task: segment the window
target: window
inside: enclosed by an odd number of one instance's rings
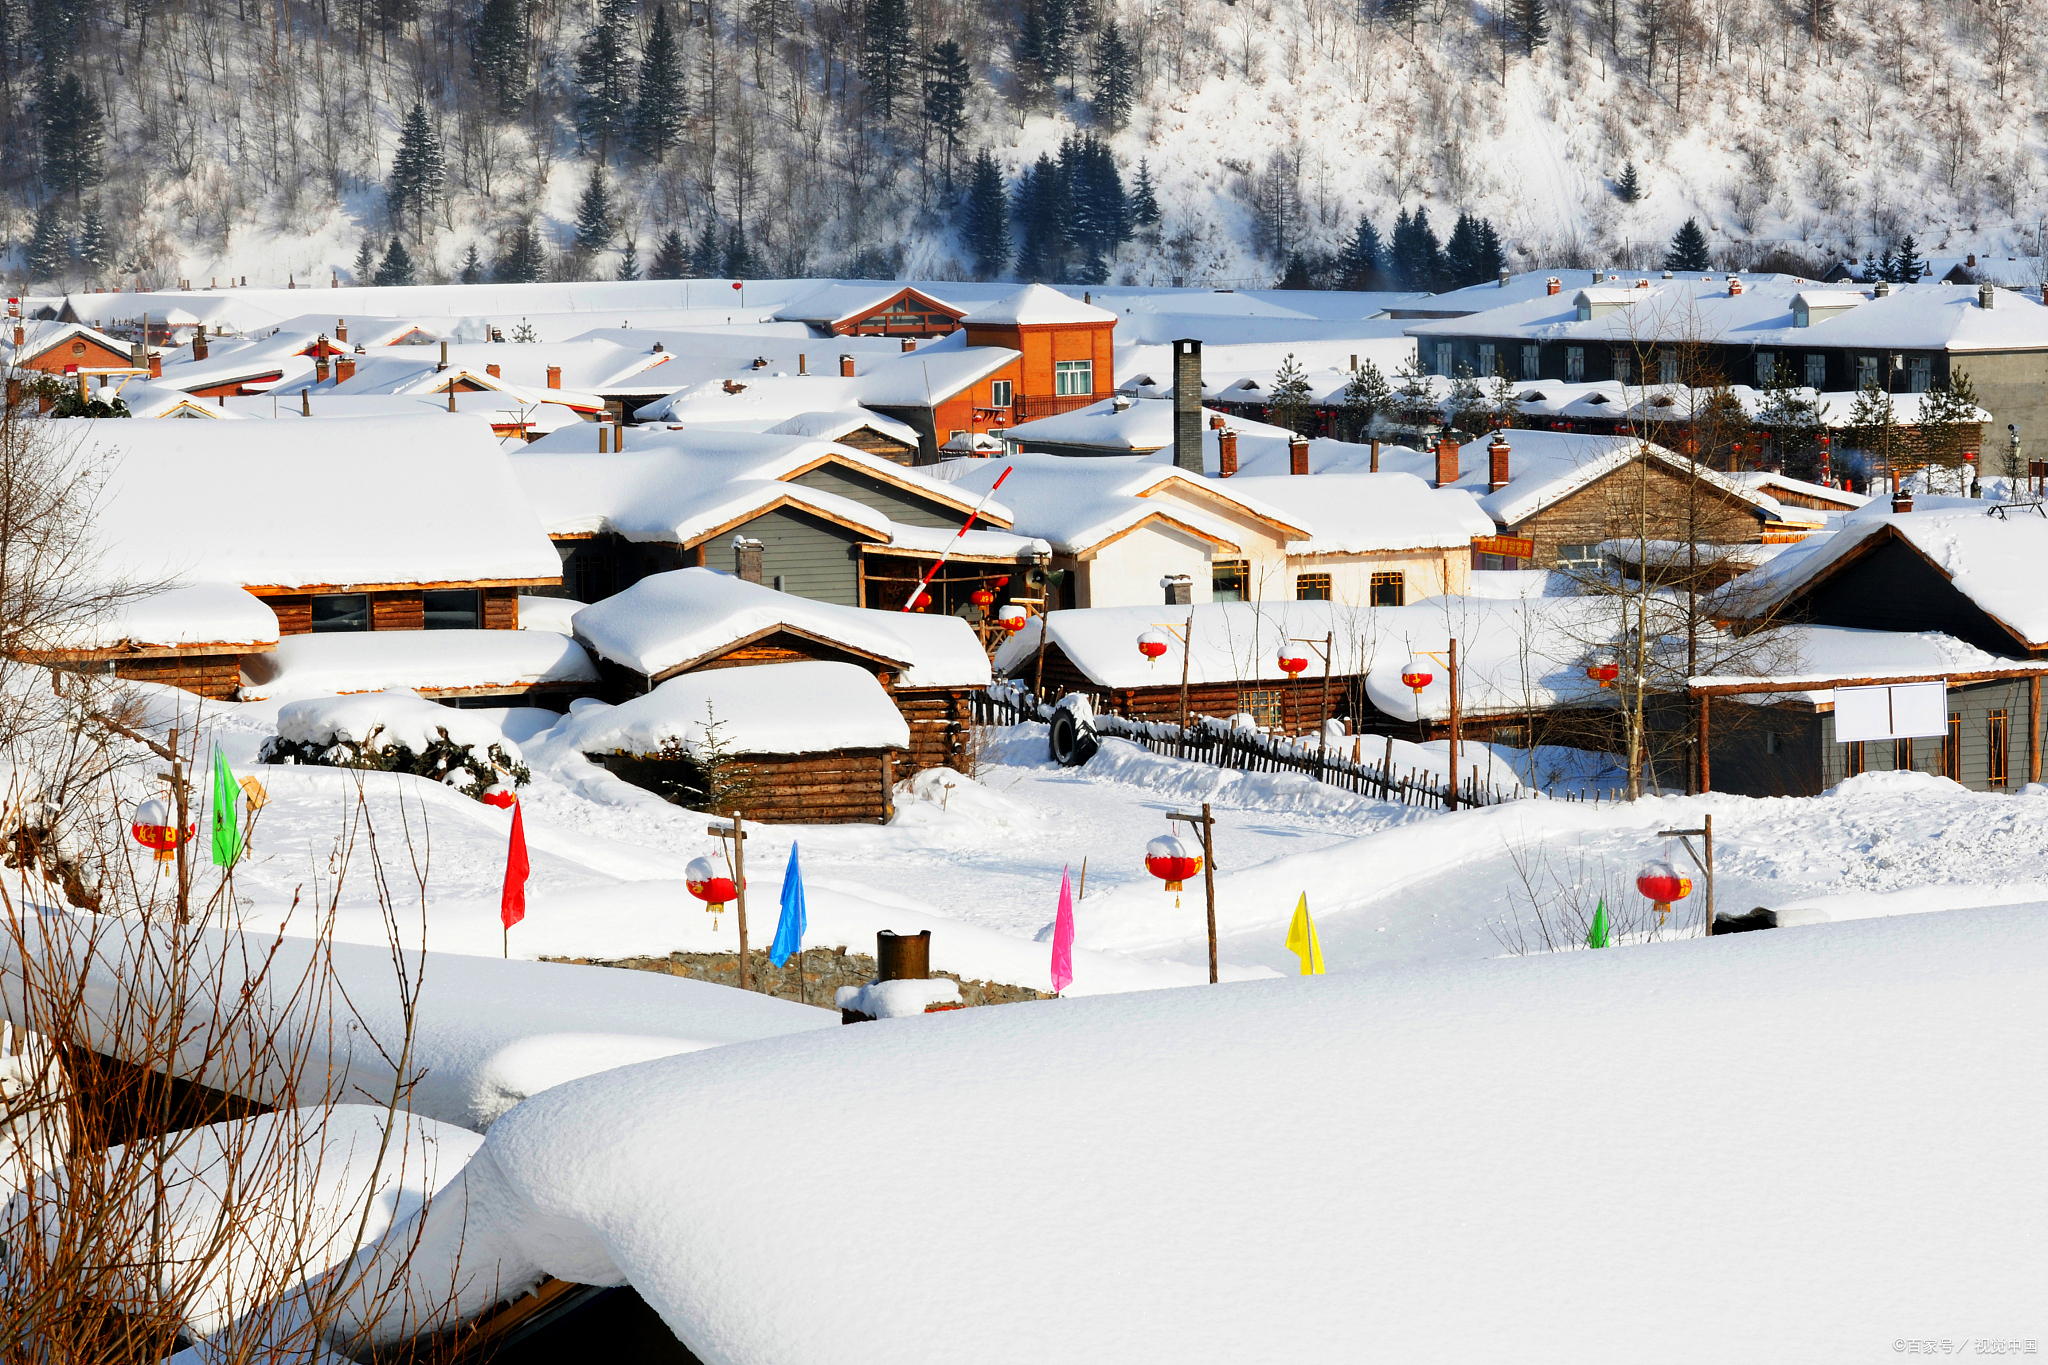
[[[1282,693],[1277,690],[1250,690],[1241,694],[1241,710],[1251,715],[1255,724],[1267,728],[1278,728],[1282,722]]]
[[[1521,378],[1531,382],[1540,378],[1540,359],[1541,351],[1540,344],[1523,344],[1520,349],[1521,357]]]
[[[478,589],[462,590],[430,590],[424,593],[424,628],[429,630],[446,629],[477,629],[481,627],[481,594]]]
[[[2008,786],[2009,756],[2009,713],[2003,709],[1990,711],[1988,719],[1988,765],[1987,784],[1994,787]]]
[[[1326,601],[1331,599],[1332,579],[1329,573],[1306,573],[1297,575],[1295,579],[1295,600],[1312,601]]]
[[[363,594],[316,595],[311,602],[311,630],[316,633],[367,631],[371,629],[369,598]]]
[[[1454,373],[1454,344],[1447,342],[1438,342],[1435,347],[1436,360],[1434,373],[1448,377]]]
[[[1913,769],[1913,743],[1911,739],[1899,739],[1894,741],[1894,771],[1909,771]]]
[[[1486,378],[1491,378],[1496,374],[1497,360],[1497,347],[1491,343],[1478,343],[1478,360],[1477,375]]]
[[[614,566],[609,556],[599,551],[590,550],[578,553],[574,558],[574,576],[577,600],[587,603],[594,603],[613,595],[615,588]]]
[[[1055,362],[1055,396],[1077,396],[1093,394],[1092,360],[1073,360]]]
[[[1602,561],[1598,542],[1577,544],[1559,544],[1557,552],[1558,566],[1563,569],[1586,568],[1598,567]]]
[[[1876,356],[1863,355],[1856,358],[1856,385],[1859,391],[1867,388],[1880,382],[1880,358]]]
[[[1960,759],[1961,715],[1953,712],[1949,715],[1946,731],[1942,739],[1941,765],[1943,775],[1954,781],[1960,781]]]
[[[1565,368],[1565,377],[1568,382],[1584,382],[1585,374],[1585,351],[1583,346],[1567,346],[1565,352],[1566,359]]]
[[[1371,575],[1369,589],[1371,606],[1405,606],[1405,575],[1401,572],[1378,572]]]
[[[1927,357],[1909,357],[1906,362],[1909,392],[1916,393],[1929,392],[1932,384],[1932,368],[1931,359]]]
[[[1617,382],[1625,384],[1632,382],[1633,374],[1632,359],[1628,354],[1617,349],[1614,354],[1614,376]]]
[[[1756,382],[1759,387],[1766,387],[1771,385],[1776,378],[1777,360],[1775,353],[1760,350],[1755,356],[1755,368]]]
[[[1820,391],[1825,389],[1827,372],[1826,355],[1810,353],[1805,356],[1804,381],[1807,387]]]
[[[1212,562],[1212,601],[1243,601],[1247,599],[1248,581],[1248,560],[1220,560]]]
[[[1659,382],[1663,384],[1675,384],[1679,382],[1679,355],[1673,350],[1666,348],[1658,351],[1659,373]]]
[[[1856,776],[1862,774],[1866,768],[1865,744],[1861,740],[1845,744],[1845,776]]]
[[[1007,408],[1011,406],[1012,400],[1012,381],[1006,380],[1000,380],[992,382],[991,389],[990,406],[997,408]]]

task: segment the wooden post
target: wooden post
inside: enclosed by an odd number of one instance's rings
[[[739,955],[739,985],[742,990],[752,989],[748,952],[748,936],[746,912],[746,884],[744,872],[744,841],[748,837],[743,827],[743,815],[736,808],[731,814],[732,826],[710,826],[706,831],[714,837],[730,841],[732,866],[734,874]]]
[[[1711,792],[1710,755],[1710,718],[1711,694],[1702,694],[1699,699],[1698,736],[1698,763],[1699,791],[1703,794]]]
[[[1318,766],[1320,771],[1326,759],[1327,739],[1327,727],[1329,720],[1329,688],[1331,673],[1331,657],[1334,639],[1334,630],[1327,633],[1323,651],[1325,666],[1320,709]]]
[[[1711,813],[1703,817],[1703,832],[1706,890],[1706,936],[1712,936],[1715,911],[1714,880],[1714,857],[1712,823]]]
[[[2041,780],[2042,766],[2041,743],[2041,676],[2037,673],[2031,677],[2029,688],[2029,781],[2037,783]]]
[[[1203,803],[1200,817],[1178,812],[1168,813],[1169,822],[1185,822],[1200,829],[1202,842],[1209,958],[1209,978],[1211,985],[1218,982],[1218,955],[1214,885],[1213,820],[1210,803]]]
[[[189,921],[189,872],[185,837],[188,823],[188,803],[182,764],[179,755],[179,730],[173,727],[169,732],[171,773],[170,777],[174,802],[176,875],[176,923],[182,926]]]
[[[1183,639],[1183,671],[1180,694],[1180,724],[1182,731],[1182,746],[1185,747],[1186,731],[1189,724],[1189,676],[1194,614],[1191,608]]]
[[[1448,657],[1449,713],[1448,764],[1449,783],[1446,795],[1448,810],[1455,811],[1458,807],[1457,776],[1460,717],[1457,641],[1453,638],[1449,643]]]

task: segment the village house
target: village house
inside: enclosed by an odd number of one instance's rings
[[[772,315],[779,321],[802,322],[819,337],[866,336],[937,338],[959,330],[964,309],[921,289],[907,286],[834,283],[782,306]]]
[[[11,344],[5,348],[4,361],[11,371],[33,371],[55,376],[95,379],[103,384],[109,378],[122,378],[151,372],[148,349],[131,345],[79,322],[14,322],[11,332]]]
[[[1087,406],[1115,389],[1114,331],[1119,315],[1034,283],[997,302],[972,310],[961,319],[969,348],[998,348],[1017,352],[1021,358],[1009,389],[992,397],[989,407],[1003,412],[997,422],[1006,426]]]

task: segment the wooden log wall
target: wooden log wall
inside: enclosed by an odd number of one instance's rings
[[[233,697],[240,684],[240,657],[233,654],[210,654],[168,657],[144,657],[116,660],[115,675],[123,679],[161,684],[179,688],[209,699],[227,700]]]
[[[885,823],[893,813],[892,790],[898,750],[850,750],[806,755],[739,755],[737,761],[754,790],[741,804],[748,819],[766,823]]]
[[[1362,695],[1363,678],[1333,674],[1328,683],[1326,707],[1321,672],[1313,670],[1296,681],[1269,680],[1217,683],[1191,683],[1188,689],[1188,715],[1227,718],[1251,708],[1254,693],[1270,693],[1278,704],[1277,727],[1292,734],[1316,730],[1325,719],[1349,716],[1353,709],[1350,699],[1354,685]],[[1108,704],[1107,709],[1134,719],[1180,721],[1181,713],[1179,670],[1171,655],[1154,666],[1160,679],[1158,685],[1105,691],[1081,673],[1055,644],[1045,651],[1043,696],[1055,699],[1069,692],[1082,692]],[[1035,662],[1029,661],[1014,671],[1016,681],[1031,687],[1036,675]]]
[[[940,765],[964,771],[972,733],[972,691],[965,689],[896,689],[892,695],[910,728],[910,748],[906,756],[907,774]]]
[[[379,631],[424,629],[424,588],[407,588],[369,594],[373,629]],[[519,588],[512,586],[481,588],[481,629],[517,630]],[[278,619],[280,635],[310,634],[312,594],[261,594]]]

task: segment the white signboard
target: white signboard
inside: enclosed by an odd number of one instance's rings
[[[1835,741],[1842,743],[1945,736],[1947,732],[1946,681],[1932,681],[1881,686],[1835,688]]]

